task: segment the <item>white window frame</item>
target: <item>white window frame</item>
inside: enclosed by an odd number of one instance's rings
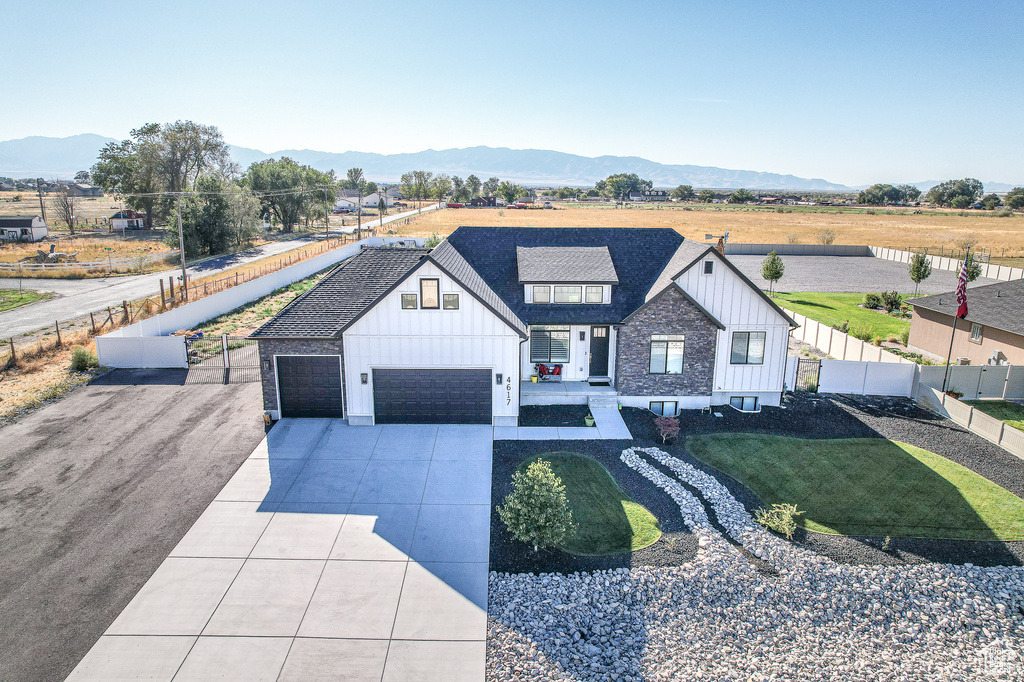
[[[972,323],[970,331],[970,341],[976,343],[981,343],[983,339],[983,326],[977,323]]]
[[[531,291],[532,295],[531,301],[534,303],[551,303],[551,285],[532,285]],[[543,290],[545,293],[544,300],[538,300],[538,290]]]
[[[584,288],[584,302],[588,304],[599,304],[604,302],[604,285],[586,285]],[[591,293],[596,293],[598,297],[598,300],[590,300]]]
[[[556,304],[564,304],[577,305],[583,303],[583,285],[554,285],[552,289],[552,302]],[[569,293],[568,290],[576,290],[577,300],[559,300],[559,290],[563,291],[560,293]]]

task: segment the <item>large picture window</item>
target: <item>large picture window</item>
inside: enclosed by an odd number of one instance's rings
[[[581,303],[582,299],[582,286],[560,285],[554,286],[554,303]]]
[[[440,308],[439,283],[439,279],[420,279],[420,296],[421,308],[426,309],[435,309]]]
[[[530,326],[530,352],[531,362],[538,363],[555,363],[568,362],[569,356],[570,326],[546,326]]]
[[[763,364],[766,332],[734,332],[732,340],[731,364]]]
[[[649,373],[654,374],[681,374],[683,369],[684,335],[651,335]]]

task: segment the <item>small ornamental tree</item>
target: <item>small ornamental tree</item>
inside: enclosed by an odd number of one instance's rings
[[[670,438],[676,438],[679,434],[681,429],[679,419],[669,416],[660,416],[655,419],[655,424],[662,439],[665,445]]]
[[[910,261],[909,268],[909,273],[910,277],[915,284],[914,296],[917,296],[919,284],[930,276],[932,269],[929,258],[925,254],[919,253],[914,253]]]
[[[784,264],[781,258],[776,251],[771,251],[761,263],[761,276],[770,283],[769,293],[773,295],[775,283],[783,277],[784,273]]]
[[[497,511],[501,520],[514,538],[532,546],[535,552],[541,547],[555,546],[563,542],[576,532],[577,526],[572,515],[561,479],[554,474],[548,461],[539,458],[522,471],[516,471],[512,478],[513,492],[508,495]]]

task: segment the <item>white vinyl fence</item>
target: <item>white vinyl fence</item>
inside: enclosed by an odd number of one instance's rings
[[[1024,279],[1024,269],[989,263],[979,263],[981,270],[981,277],[1004,281]],[[892,249],[883,247],[869,246],[870,254],[875,257],[897,262],[909,264],[913,252]],[[956,258],[934,255],[928,255],[927,257],[933,269],[957,272],[959,268],[961,261]]]
[[[819,392],[832,393],[912,397],[917,379],[917,367],[912,364],[897,365],[886,363],[862,361],[823,360],[821,365],[818,388]]]
[[[212,295],[100,336],[96,337],[97,352],[100,365],[115,368],[184,368],[188,367],[184,337],[169,335],[176,331],[190,329],[210,319],[228,312],[337,263],[357,253],[364,246],[378,246],[412,241],[408,238],[370,237]],[[416,242],[422,246],[422,240]]]
[[[1024,366],[998,365],[949,365],[946,388],[963,394],[962,400],[992,399],[1017,400],[1024,399]],[[921,366],[920,371],[920,383],[941,391],[943,387],[943,378],[947,371],[947,366]]]
[[[919,402],[941,415],[946,417],[974,433],[987,439],[1020,458],[1024,459],[1024,433],[958,400],[922,383],[918,386],[916,397]]]
[[[144,254],[138,256],[113,258],[107,260],[87,262],[79,262],[75,261],[36,263],[31,262],[5,263],[0,263],[0,275],[7,276],[14,276],[20,273],[33,273],[51,271],[100,270],[123,270],[140,269],[146,265],[167,260],[176,257],[176,251],[164,251],[163,252]]]
[[[910,360],[863,341],[852,336],[787,309],[783,310],[801,326],[793,332],[793,337],[818,348],[837,360],[862,361],[908,364],[916,364]]]

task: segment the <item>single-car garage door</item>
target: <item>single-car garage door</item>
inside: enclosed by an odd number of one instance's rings
[[[491,369],[375,369],[373,373],[373,383],[375,418],[377,423],[468,423],[491,424]]]
[[[277,356],[277,375],[281,416],[285,418],[308,417],[339,418],[343,416],[341,371],[339,356]]]

